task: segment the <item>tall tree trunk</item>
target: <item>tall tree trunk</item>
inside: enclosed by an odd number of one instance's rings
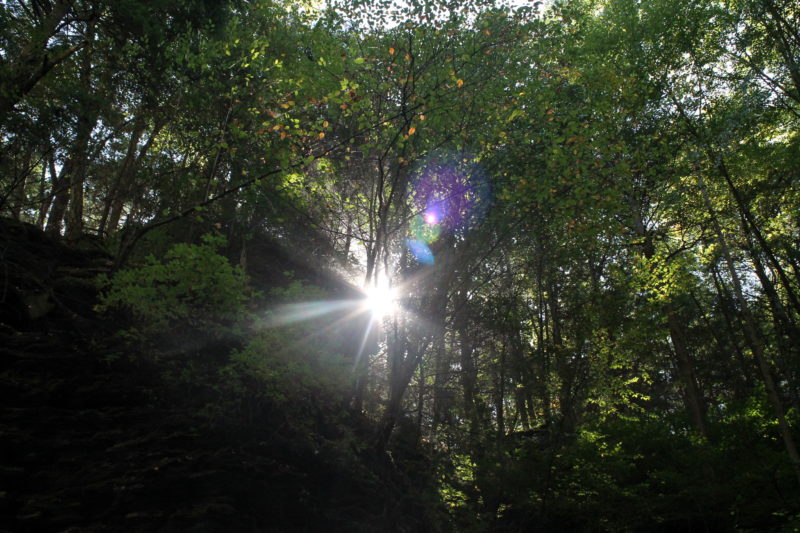
[[[468,316],[464,312],[459,318],[456,325],[459,341],[459,357],[461,381],[461,387],[463,391],[465,416],[469,425],[469,429],[470,435],[474,437],[478,433],[480,425],[477,401],[477,370],[473,358],[474,351],[472,337],[468,327]]]
[[[679,376],[683,384],[685,409],[696,432],[705,438],[710,438],[705,418],[706,411],[702,393],[698,384],[682,321],[679,317],[674,303],[668,302],[663,307],[663,312],[666,317],[668,330],[676,358]],[[645,227],[639,203],[631,194],[628,199],[633,217],[634,231],[637,236],[643,240],[642,253],[646,259],[651,260],[655,255],[655,248],[652,238]]]
[[[398,326],[399,318],[394,318],[393,338],[388,338],[389,390],[389,398],[376,439],[376,449],[380,452],[385,450],[392,432],[400,416],[403,398],[413,376],[430,346],[443,342],[445,315],[450,287],[454,278],[453,259],[453,236],[440,240],[439,256],[440,260],[425,279],[422,293],[427,295],[419,309],[420,319],[413,329],[409,328],[407,321],[403,323],[402,336]]]
[[[740,279],[714,208],[711,204],[703,178],[698,173],[698,182],[706,208],[711,217],[712,225],[715,233],[732,282],[735,296],[739,304],[743,318],[743,324],[746,339],[757,361],[768,397],[773,406],[781,435],[789,458],[799,483],[800,481],[800,456],[785,414],[785,410],[780,395],[778,387],[773,377],[773,372],[770,364],[766,357],[755,318],[744,295]]]
[[[146,127],[146,123],[144,119],[140,117],[136,121],[130,137],[126,154],[109,191],[101,219],[99,231],[101,235],[116,229],[118,225],[125,199],[125,194],[129,186],[130,177],[133,173],[137,150],[140,139]]]
[[[729,291],[723,282],[716,266],[712,261],[709,267],[717,294],[717,298],[720,303],[719,307],[724,319],[728,336],[734,348],[737,358],[739,364],[739,368],[743,370],[740,374],[744,383],[744,390],[737,390],[740,394],[739,398],[743,399],[747,393],[753,389],[753,379],[750,371],[757,371],[756,367],[749,363],[742,350],[738,337],[739,329],[735,328],[734,321],[738,322],[737,317],[732,317],[730,311],[733,306],[733,299]]]
[[[432,425],[431,431],[435,436],[440,425],[448,419],[448,415],[451,408],[452,400],[451,396],[447,389],[450,372],[450,365],[447,356],[448,352],[446,348],[445,339],[443,334],[439,343],[434,352],[434,360],[433,364],[434,372],[433,388]],[[456,304],[456,309],[462,309],[460,305]]]
[[[49,153],[43,160],[38,192],[39,200],[39,207],[36,221],[36,225],[41,229],[43,229],[50,203],[51,196],[47,192],[47,180],[48,168],[52,159]]]
[[[689,350],[684,337],[683,328],[672,303],[668,303],[665,307],[667,318],[668,327],[680,374],[684,383],[685,404],[692,424],[700,435],[709,440],[709,434],[705,419],[705,405],[701,396]]]
[[[560,380],[560,385],[558,393],[558,400],[560,415],[560,428],[564,434],[573,433],[577,423],[577,415],[573,400],[574,372],[564,347],[561,326],[561,311],[559,301],[559,288],[551,277],[547,292],[546,304],[549,310],[552,353],[555,361],[556,372]]]
[[[423,421],[425,400],[426,380],[425,370],[423,365],[419,365],[418,370],[418,378],[417,416],[416,425],[418,434],[422,436],[423,426]]]
[[[495,389],[494,399],[498,441],[502,440],[506,433],[505,422],[505,390],[506,368],[506,350],[504,345],[501,349],[498,363],[499,367]],[[492,346],[492,352],[495,352],[495,346],[493,341]],[[496,353],[492,353],[492,360],[496,358]]]
[[[751,212],[738,188],[736,187],[724,161],[720,158],[716,158],[715,162],[717,168],[724,179],[733,198],[743,221],[743,229],[748,239],[752,236],[759,245],[768,260],[769,263],[776,272],[784,287],[787,297],[797,313],[800,313],[800,301],[789,278],[780,262],[769,244],[766,240],[759,228],[754,217]],[[713,157],[713,154],[709,153],[709,157]]]
[[[534,358],[537,377],[536,386],[538,398],[537,399],[541,406],[541,416],[544,424],[549,424],[551,420],[551,402],[549,381],[550,371],[550,356],[547,337],[548,325],[548,317],[544,294],[544,246],[542,242],[538,241],[536,272],[537,294],[536,343]],[[535,411],[531,413],[534,419],[539,418],[539,414]]]
[[[792,362],[797,361],[800,354],[800,333],[795,323],[786,311],[771,280],[767,274],[764,266],[757,253],[749,244],[747,249],[760,282],[769,302],[773,321],[777,346],[784,364],[784,370]],[[797,380],[793,379],[788,382],[794,390],[794,397],[797,397]],[[795,369],[791,368],[790,373]]]
[[[79,75],[83,93],[88,97],[88,102],[84,102],[84,106],[79,111],[76,138],[70,154],[71,161],[69,179],[69,201],[65,237],[69,240],[75,240],[81,237],[83,233],[84,183],[87,176],[90,138],[99,118],[99,104],[95,100],[92,80],[93,72],[93,50],[91,46],[87,46],[82,56]],[[91,43],[94,39],[94,20],[87,22],[86,37],[87,41]]]
[[[390,361],[389,396],[386,409],[382,417],[375,443],[376,450],[381,453],[386,450],[392,433],[401,416],[403,399],[414,373],[421,362],[424,354],[430,344],[430,338],[420,340],[414,347],[410,343],[402,342],[403,346],[393,355],[390,351],[390,357],[395,359],[395,364]]]
[[[71,171],[71,160],[68,159],[63,165],[60,172],[57,177],[53,174],[53,190],[51,194],[53,198],[52,204],[47,217],[46,232],[51,235],[60,237],[63,226],[64,219],[69,201],[70,190],[69,185],[69,175]],[[52,166],[51,173],[55,170]]]

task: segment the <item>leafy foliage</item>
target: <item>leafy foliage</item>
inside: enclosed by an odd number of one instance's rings
[[[131,314],[135,323],[125,334],[141,340],[153,335],[163,335],[183,328],[185,334],[201,331],[219,336],[246,318],[246,304],[248,297],[247,279],[241,267],[231,265],[227,259],[218,253],[226,240],[219,235],[205,234],[200,245],[181,243],[173,245],[160,261],[152,255],[146,257],[142,265],[124,269],[100,280],[105,287],[96,310],[102,314],[121,310]]]
[[[362,462],[388,458],[420,495],[409,504],[425,517],[415,526],[470,531],[790,530],[800,515],[800,452],[797,445],[800,402],[800,151],[800,11],[789,0],[565,0],[529,3],[338,0],[322,4],[258,0],[177,2],[19,1],[0,7],[0,210],[74,244],[95,240],[113,249],[118,272],[104,279],[99,314],[132,318],[127,335],[152,346],[172,338],[173,363],[158,370],[179,392],[196,396],[211,424],[267,421],[312,448],[325,441],[333,462],[363,473],[359,494],[383,478]],[[382,317],[351,284],[394,289]],[[252,297],[245,271],[266,296]]]

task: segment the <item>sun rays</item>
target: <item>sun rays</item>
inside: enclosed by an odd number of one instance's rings
[[[364,305],[369,313],[370,312],[375,319],[381,319],[399,311],[398,293],[388,282],[380,281],[374,285],[364,289],[365,294]]]

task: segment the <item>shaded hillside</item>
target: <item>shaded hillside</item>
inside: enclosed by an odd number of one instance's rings
[[[220,398],[214,382],[214,365],[224,364],[229,351],[244,340],[231,339],[206,343],[161,362],[128,352],[111,335],[116,326],[92,315],[89,289],[74,297],[73,278],[85,281],[107,261],[100,253],[78,251],[50,241],[29,225],[2,223],[6,296],[0,335],[0,441],[2,445],[0,521],[6,531],[434,531],[431,503],[423,501],[423,466],[416,465],[416,479],[403,472],[402,461],[423,461],[413,449],[400,450],[393,460],[374,454],[368,444],[374,428],[362,417],[342,410],[307,390],[292,399],[291,413],[265,401],[246,414],[217,405],[211,416],[209,406]],[[50,290],[55,297],[43,317],[33,318],[23,307],[26,296],[37,289]],[[193,366],[190,380],[175,370]]]

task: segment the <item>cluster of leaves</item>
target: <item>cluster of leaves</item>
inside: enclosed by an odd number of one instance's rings
[[[244,270],[239,266],[233,266],[218,250],[225,245],[225,238],[217,234],[207,234],[201,237],[202,244],[179,243],[174,245],[159,260],[153,255],[147,256],[141,265],[120,270],[109,277],[104,275],[98,280],[104,289],[95,310],[99,313],[111,313],[122,311],[131,315],[135,324],[123,332],[127,336],[141,341],[148,337],[176,333],[182,329],[187,334],[201,332],[218,336],[230,333],[232,328],[243,323],[247,318],[248,285]]]

